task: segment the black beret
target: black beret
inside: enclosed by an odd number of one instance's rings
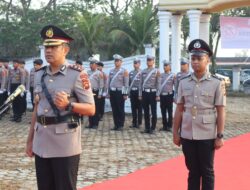
[[[97,64],[98,66],[102,66],[103,67],[104,66],[103,62],[98,62]]]
[[[74,39],[67,34],[61,29],[53,25],[47,25],[41,30],[40,34],[44,41],[43,45],[46,46],[56,46],[60,45],[64,43],[68,43]]]
[[[35,64],[42,65],[43,64],[43,60],[41,59],[36,59],[32,62]]]
[[[80,65],[84,65],[83,64],[81,60],[76,60],[75,63]]]
[[[213,53],[209,46],[204,40],[200,39],[196,39],[192,41],[191,41],[188,47],[188,51],[191,55],[195,55],[200,56],[207,54],[210,58],[213,54]]]

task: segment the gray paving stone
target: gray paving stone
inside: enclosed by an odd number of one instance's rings
[[[119,177],[154,164],[162,162],[182,154],[181,149],[173,145],[172,140],[172,134],[170,133],[156,131],[154,135],[141,134],[142,129],[132,129],[128,127],[131,123],[131,116],[127,114],[124,129],[122,132],[109,131],[113,125],[113,121],[110,114],[106,114],[98,129],[96,130],[82,128],[82,139],[83,151],[81,155],[80,165],[78,175],[78,187],[84,187],[92,184]],[[6,115],[0,122],[0,190],[37,190],[34,164],[34,160],[25,156],[25,145],[32,113],[28,112],[21,123],[17,124],[9,121],[10,115]],[[228,98],[227,116],[225,134],[226,138],[231,138],[245,133],[250,132],[250,120],[248,112],[250,109],[250,98]],[[161,119],[158,120],[157,129],[161,128]],[[84,118],[83,126],[87,126],[87,118]]]

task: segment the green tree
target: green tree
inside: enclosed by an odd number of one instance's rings
[[[153,6],[150,4],[142,8],[137,7],[137,6],[132,9],[132,14],[125,17],[122,21],[122,25],[117,28],[113,29],[113,33],[120,37],[124,35],[128,38],[130,44],[128,45],[132,50],[132,52],[138,54],[143,52],[144,50],[144,44],[153,43],[157,36],[157,26],[156,9],[153,9]]]

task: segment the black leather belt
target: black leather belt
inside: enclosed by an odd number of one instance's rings
[[[49,125],[63,123],[73,122],[72,121],[78,122],[79,117],[75,115],[68,115],[64,116],[61,116],[59,121],[57,117],[51,117],[41,116],[37,116],[37,122],[38,122],[43,125]]]
[[[92,91],[99,91],[99,89],[97,88],[92,88]]]

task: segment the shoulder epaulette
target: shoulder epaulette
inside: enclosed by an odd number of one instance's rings
[[[39,69],[34,71],[37,72],[43,70],[45,70],[47,67],[48,66],[44,66]]]
[[[84,70],[84,69],[79,66],[75,65],[69,65],[68,68],[75,70],[80,72]]]
[[[181,80],[191,77],[191,74],[188,75],[180,79]]]
[[[219,77],[214,74],[210,75],[214,78],[215,78],[221,81],[223,79]]]

